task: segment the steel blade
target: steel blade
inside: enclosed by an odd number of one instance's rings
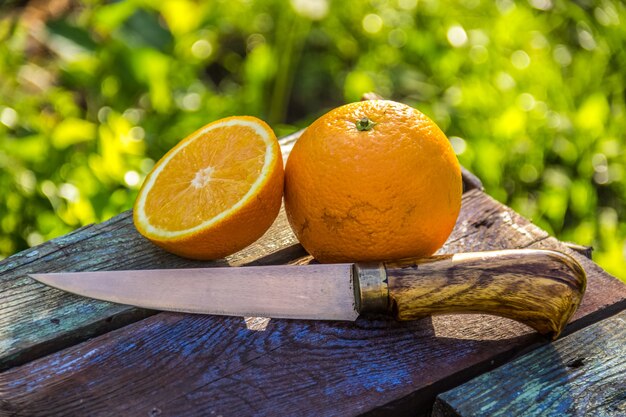
[[[111,302],[158,310],[221,315],[328,320],[355,320],[358,315],[355,298],[351,264],[326,265],[233,267],[185,269],[110,271],[41,274],[29,275],[44,284],[79,295]]]

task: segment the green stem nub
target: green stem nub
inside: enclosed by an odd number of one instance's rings
[[[359,120],[356,123],[357,130],[362,131],[368,131],[372,129],[377,123],[371,121],[368,117],[364,117]]]

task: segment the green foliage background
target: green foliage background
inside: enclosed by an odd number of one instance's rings
[[[132,207],[138,187],[156,159],[187,134],[210,121],[234,114],[251,114],[267,120],[280,136],[301,128],[332,107],[354,100],[370,90],[416,107],[433,118],[450,137],[462,164],[480,176],[488,192],[561,239],[595,247],[595,260],[612,273],[626,280],[625,159],[626,6],[615,0],[450,1],[410,0],[351,2],[316,0],[227,1],[151,0],[73,2],[58,0],[37,8],[37,2],[0,8],[0,255],[5,256],[92,222],[102,221]]]

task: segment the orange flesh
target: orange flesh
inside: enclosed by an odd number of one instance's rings
[[[207,133],[212,139],[207,140],[202,136],[197,137],[180,150],[165,166],[155,181],[145,203],[145,213],[149,213],[149,223],[158,228],[170,231],[185,230],[199,225],[213,218],[236,204],[250,189],[261,173],[265,160],[266,144],[256,131],[249,126],[236,125],[216,128]]]

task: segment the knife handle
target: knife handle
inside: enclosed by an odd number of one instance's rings
[[[418,260],[404,260],[375,265],[356,265],[357,273],[359,277],[362,312],[387,310],[399,320],[411,320],[434,314],[463,313],[481,313],[501,316],[521,322],[544,334],[552,334],[554,339],[558,336],[580,304],[586,285],[586,276],[584,270],[574,258],[563,253],[547,250],[519,249],[437,256]]]

